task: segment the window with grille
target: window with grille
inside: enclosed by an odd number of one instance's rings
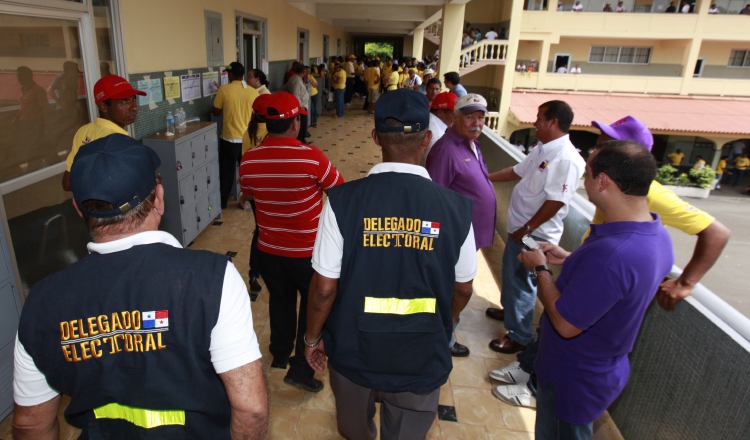
[[[728,66],[731,67],[750,67],[750,50],[732,50],[730,56]]]
[[[626,64],[650,64],[651,47],[636,47],[614,46],[591,46],[588,63],[603,63]]]

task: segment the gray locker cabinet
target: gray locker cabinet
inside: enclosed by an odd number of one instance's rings
[[[170,233],[185,247],[216,217],[221,213],[219,190],[218,142],[216,124],[209,122],[189,123],[185,132],[168,137],[162,132],[143,139],[143,143],[156,151],[162,162],[159,171],[162,175],[162,182],[165,192],[165,212],[160,225],[160,229]]]

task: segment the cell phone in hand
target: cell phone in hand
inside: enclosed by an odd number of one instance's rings
[[[530,250],[537,249],[541,249],[541,248],[540,244],[533,239],[530,235],[524,235],[521,240],[524,245]]]

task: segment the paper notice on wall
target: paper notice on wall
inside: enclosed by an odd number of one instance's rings
[[[170,99],[176,99],[181,97],[180,89],[180,78],[171,76],[163,78],[164,86],[165,98],[169,100]]]
[[[229,83],[228,76],[228,72],[221,72],[221,86],[226,85]]]
[[[200,98],[201,96],[200,74],[196,73],[196,74],[181,75],[180,77],[182,98],[183,102],[189,101]]]
[[[323,63],[323,57],[320,57],[316,58],[316,63],[318,66]]]
[[[269,72],[269,65],[268,61],[264,60],[263,60],[261,64],[261,69],[267,76]]]
[[[218,79],[218,72],[203,72],[202,84],[203,96],[209,96],[215,94],[218,90],[219,86]]]
[[[157,108],[156,103],[164,100],[161,86],[161,82],[157,79],[146,78],[145,80],[139,80],[137,83],[138,90],[145,92],[147,96],[139,96],[139,106],[147,105],[152,109]]]

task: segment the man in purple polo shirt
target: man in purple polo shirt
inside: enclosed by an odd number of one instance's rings
[[[487,169],[477,140],[483,130],[487,109],[487,101],[479,94],[468,94],[459,98],[454,105],[455,120],[452,126],[447,128],[444,135],[435,144],[427,157],[426,168],[434,182],[474,199],[472,221],[477,249],[493,245],[496,210],[496,202],[493,184],[489,180]],[[463,345],[456,343],[454,335],[451,340],[451,355],[457,357],[469,356],[469,349]]]
[[[628,359],[647,308],[664,277],[668,274],[674,261],[670,236],[662,225],[658,215],[649,212],[647,196],[652,181],[656,174],[656,163],[647,149],[632,141],[606,141],[589,158],[586,170],[585,188],[590,201],[605,214],[605,223],[591,226],[591,234],[573,254],[551,243],[541,243],[541,250],[521,251],[518,260],[531,271],[538,284],[538,296],[544,307],[535,371],[538,376],[536,434],[538,439],[574,438],[587,439],[593,436],[593,423],[621,393],[627,383],[630,368]],[[546,262],[563,265],[556,283]]]

